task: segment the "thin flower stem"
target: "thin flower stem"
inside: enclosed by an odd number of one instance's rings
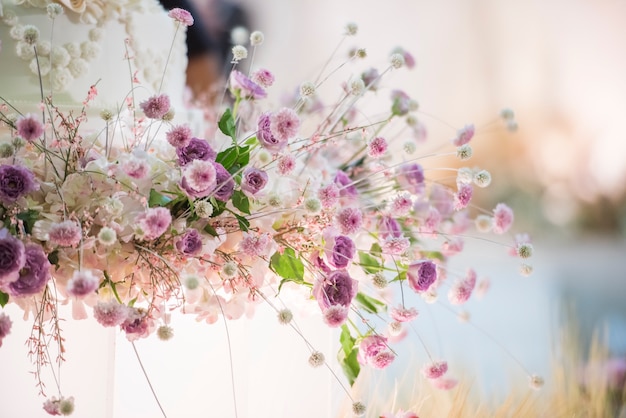
[[[134,342],[132,341],[131,340],[131,344],[141,369],[152,393],[157,404],[164,418],[168,418],[161,404],[150,380],[145,369],[142,361],[140,357],[137,349]]]

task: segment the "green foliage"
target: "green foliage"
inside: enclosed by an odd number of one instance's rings
[[[273,254],[270,260],[270,268],[278,275],[283,278],[279,286],[279,290],[285,282],[291,281],[300,284],[304,284],[304,265],[303,263],[292,248],[286,248],[282,254],[278,251]]]
[[[355,301],[361,308],[370,313],[375,314],[380,313],[386,311],[386,307],[387,307],[385,303],[379,300],[359,292],[355,297]]]
[[[172,200],[170,197],[166,196],[165,195],[158,192],[154,189],[151,189],[150,192],[148,203],[149,207],[164,207],[169,204]]]
[[[23,223],[25,231],[29,235],[31,232],[33,227],[39,216],[39,212],[33,209],[29,209],[25,211],[17,214],[17,218],[21,220]]]
[[[352,336],[346,324],[341,326],[342,331],[340,338],[341,347],[338,354],[338,360],[343,370],[344,374],[348,380],[351,387],[353,385],[360,372],[360,365],[357,360],[358,348],[356,345],[356,338]]]
[[[241,211],[242,213],[246,214],[250,214],[250,203],[248,198],[241,190],[234,191],[231,199],[234,207]]]
[[[9,299],[9,295],[1,291],[0,292],[0,306],[3,307],[8,303]]]
[[[236,142],[236,126],[234,118],[231,110],[227,108],[217,124],[221,132],[233,139],[233,142]]]
[[[379,272],[382,270],[382,266],[380,262],[376,258],[372,257],[369,253],[362,251],[357,252],[359,255],[360,265],[366,273],[370,274],[374,274]]]

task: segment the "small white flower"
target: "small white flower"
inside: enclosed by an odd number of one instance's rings
[[[97,236],[98,240],[99,243],[105,246],[109,246],[112,245],[117,242],[117,234],[115,230],[109,227],[104,226],[100,231]]]
[[[81,57],[87,61],[91,61],[97,58],[100,52],[100,47],[97,43],[90,41],[85,41],[80,44],[81,53]]]
[[[390,60],[391,65],[394,69],[398,69],[405,65],[405,60],[403,55],[398,53],[395,53],[391,55]]]
[[[345,29],[345,34],[349,36],[353,36],[357,34],[358,30],[358,26],[357,24],[353,22],[350,22],[346,24]]]
[[[490,173],[486,170],[481,170],[475,174],[474,177],[474,184],[482,188],[484,188],[490,185],[492,178]]]
[[[250,44],[253,46],[257,46],[262,44],[264,40],[264,34],[259,31],[255,31],[250,34]]]
[[[246,58],[247,58],[248,52],[246,48],[244,46],[240,45],[235,45],[232,49],[233,58],[231,62],[236,63]]]
[[[244,44],[249,38],[249,30],[242,26],[236,26],[236,27],[232,29],[230,35],[231,43],[235,45]]]
[[[464,144],[464,145],[458,147],[456,151],[457,158],[458,158],[463,161],[467,160],[471,158],[473,153],[472,148],[468,144]]]
[[[300,95],[303,97],[309,97],[315,94],[316,88],[315,84],[311,82],[304,82],[300,87]]]
[[[348,87],[351,94],[357,96],[362,95],[365,90],[365,84],[362,78],[358,77],[353,77],[350,81]]]
[[[39,38],[40,33],[38,28],[32,25],[25,25],[23,28],[23,41],[30,45],[35,45],[37,42]]]

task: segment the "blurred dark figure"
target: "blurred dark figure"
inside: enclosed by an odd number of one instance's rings
[[[232,44],[231,39],[231,33],[234,28],[239,27],[249,28],[248,23],[248,17],[244,9],[236,3],[226,0],[159,0],[164,8],[168,10],[177,7],[182,8],[190,12],[194,18],[194,24],[187,29],[188,64],[187,73],[187,84],[192,91],[195,98],[212,97],[212,88],[220,83],[227,74],[230,65]]]

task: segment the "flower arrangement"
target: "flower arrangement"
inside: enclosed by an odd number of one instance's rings
[[[463,305],[479,286],[474,269],[462,274],[446,270],[447,260],[463,250],[465,237],[509,234],[514,213],[504,202],[487,212],[471,205],[474,189],[488,186],[492,176],[484,169],[447,167],[452,177],[432,180],[422,162],[439,156],[455,156],[462,162],[472,157],[471,142],[477,131],[472,124],[459,129],[444,150],[421,154],[426,135],[415,100],[402,90],[393,90],[386,100],[380,82],[391,72],[416,65],[412,56],[403,49],[394,50],[384,71],[370,69],[346,79],[338,101],[326,107],[315,93],[334,71],[322,72],[317,80],[303,83],[292,101],[276,108],[264,104],[275,77],[265,68],[245,74],[236,67],[248,54],[246,46],[233,47],[233,67],[227,83],[228,101],[205,111],[216,116],[216,129],[205,137],[195,136],[190,127],[175,120],[168,95],[157,92],[141,104],[128,100],[119,113],[102,111],[104,127],[93,136],[84,130],[90,104],[98,94],[97,84],[90,89],[80,113],[66,113],[49,97],[42,97],[42,115],[23,114],[7,102],[0,104],[0,120],[10,132],[0,145],[0,305],[17,304],[34,323],[27,345],[37,369],[62,361],[63,337],[59,322],[58,305],[71,304],[74,320],[92,315],[103,327],[119,327],[130,341],[155,335],[166,341],[174,335],[167,318],[175,310],[209,323],[250,315],[258,303],[270,303],[282,324],[294,326],[296,308],[276,303],[285,291],[316,302],[327,326],[340,329],[339,361],[350,385],[354,383],[363,367],[383,369],[396,359],[392,343],[418,315],[418,308],[390,296],[389,288],[417,293],[429,304],[445,291],[450,304]],[[438,388],[451,389],[457,382],[448,375],[448,363],[434,359],[423,367],[423,375]],[[526,235],[517,235],[502,244],[523,261],[522,272],[528,275],[533,247]],[[73,397],[47,398],[43,408],[52,415],[69,415],[74,409]],[[374,93],[377,101],[385,101],[385,112],[364,118],[357,106]],[[0,312],[0,342],[10,334],[11,318]],[[311,346],[309,362],[314,367],[326,365],[325,355]],[[174,9],[169,15],[183,26],[194,21],[184,10]],[[364,49],[351,50],[346,63],[367,58]],[[255,49],[263,43],[262,32],[252,32],[249,46]],[[366,405],[354,399],[352,407],[355,415],[365,414]],[[514,125],[513,112],[503,111],[502,120]],[[348,24],[345,36],[356,35],[357,25]],[[50,358],[49,347],[58,347],[58,359]],[[409,134],[393,132],[396,126],[407,126]]]

